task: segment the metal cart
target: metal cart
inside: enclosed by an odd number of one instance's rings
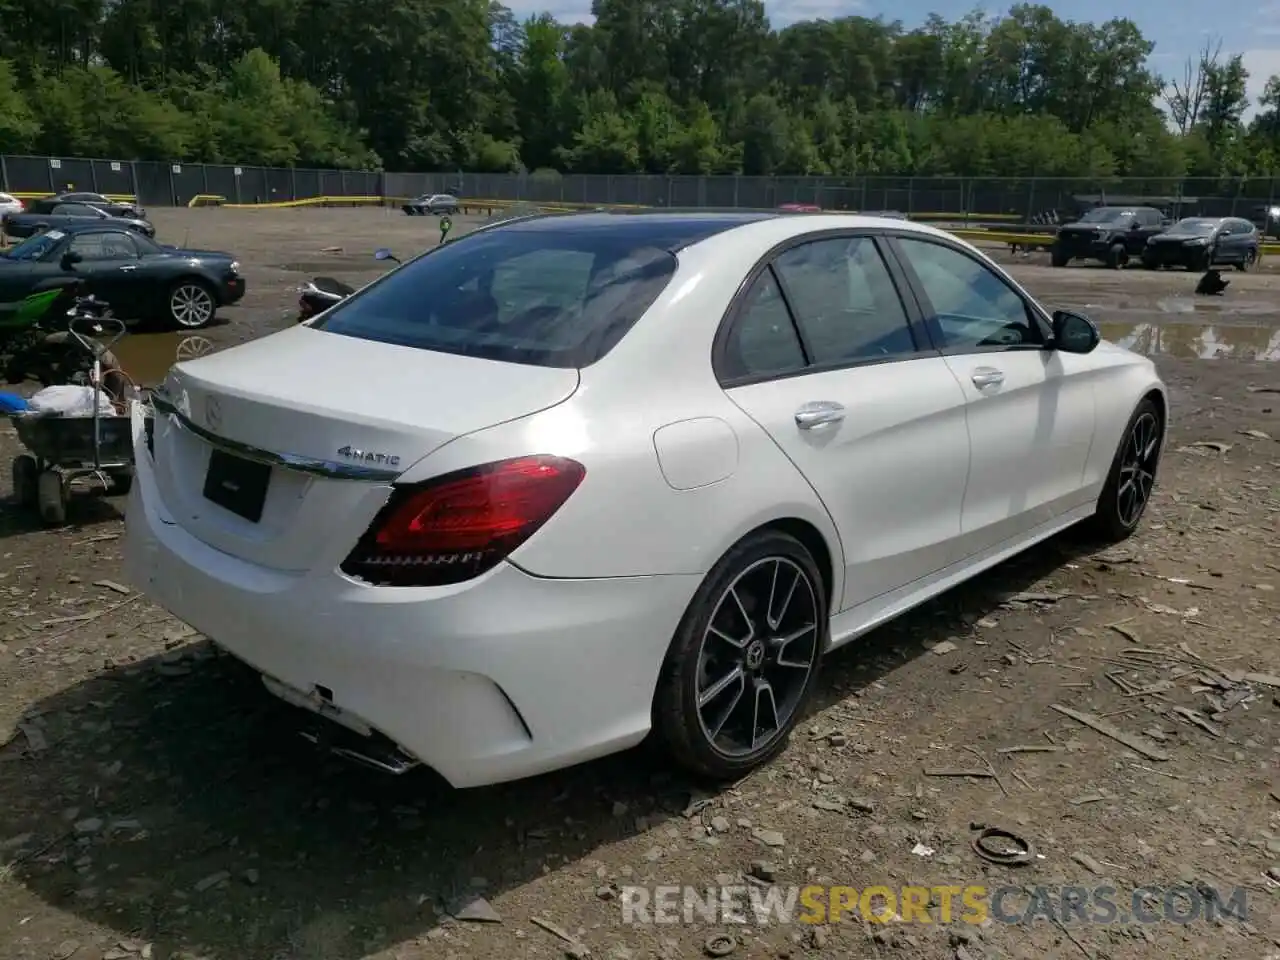
[[[94,411],[92,416],[72,417],[24,413],[12,415],[11,419],[21,441],[31,453],[17,456],[12,464],[14,494],[21,507],[36,508],[45,524],[58,525],[66,522],[67,505],[73,484],[96,480],[106,490],[119,493],[127,492],[132,482],[134,468],[131,420],[129,415],[105,415],[100,412],[102,385],[101,357],[127,333],[124,322],[110,317],[78,316],[70,324],[70,333],[93,358]],[[105,343],[76,328],[82,321],[115,330],[113,337]]]

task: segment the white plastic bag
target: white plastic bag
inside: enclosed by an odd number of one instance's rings
[[[29,411],[37,415],[52,415],[70,417],[89,417],[93,416],[95,391],[93,387],[82,385],[54,385],[42,389],[31,397],[28,402]],[[108,396],[103,392],[98,395],[99,415],[114,415],[114,409]]]

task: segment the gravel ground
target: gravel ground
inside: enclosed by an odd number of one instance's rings
[[[1173,394],[1173,434],[1155,501],[1138,536],[1102,553],[1071,535],[1055,539],[830,657],[816,706],[780,760],[726,790],[707,795],[642,751],[523,783],[456,793],[425,774],[391,779],[316,758],[296,735],[295,718],[245,671],[129,589],[119,568],[120,500],[87,496],[74,503],[73,526],[51,533],[0,504],[0,833],[0,957],[90,960],[183,957],[213,960],[500,957],[695,958],[716,947],[734,958],[1233,958],[1280,956],[1280,828],[1280,444],[1280,365],[1242,358],[1280,357],[1280,312],[1272,273],[1238,274],[1220,302],[1192,302],[1187,274],[1049,268],[1035,259],[1013,262],[1013,272],[1048,303],[1088,309],[1113,337],[1154,352]],[[298,281],[317,272],[360,281],[376,277],[375,246],[408,253],[430,242],[429,221],[369,210],[234,211],[156,211],[162,239],[237,253],[249,274],[249,296],[205,337],[215,348],[289,324]],[[1027,910],[1029,892],[1048,891],[1034,922],[941,923],[947,891],[932,892],[931,922],[740,925],[697,916],[671,925],[624,925],[620,889],[630,885],[745,885],[759,894],[774,884],[1022,887],[1003,912]],[[1115,887],[1126,911],[1132,887],[1159,887],[1191,922],[1088,924],[1062,911],[1073,899],[1063,888]],[[178,348],[173,335],[136,334],[117,351],[141,380],[158,379]],[[971,847],[978,824],[1005,828],[1035,845],[1028,864],[989,864]],[[1195,905],[1209,892],[1245,891],[1247,917],[1207,919]],[[1058,705],[1114,727],[1106,735],[1051,707]],[[17,441],[5,430],[0,453],[12,457]],[[1146,892],[1156,915],[1166,895]]]

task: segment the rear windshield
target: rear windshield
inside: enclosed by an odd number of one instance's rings
[[[1212,233],[1218,225],[1218,221],[1211,219],[1202,219],[1191,218],[1180,221],[1167,231],[1171,234],[1197,236],[1206,236]]]
[[[662,248],[644,245],[641,236],[595,231],[528,231],[499,227],[444,244],[403,266],[330,310],[312,326],[337,334],[421,349],[551,367],[577,368],[589,365],[604,356],[641,317],[668,284],[678,264],[674,255]]]

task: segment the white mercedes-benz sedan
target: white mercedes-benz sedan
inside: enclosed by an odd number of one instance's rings
[[[980,251],[940,230],[900,220],[846,215],[598,213],[523,218],[450,241],[408,262],[299,327],[174,366],[150,407],[134,412],[137,470],[127,514],[129,574],[140,590],[260,673],[272,693],[307,711],[309,736],[328,748],[393,772],[424,763],[459,788],[521,778],[629,748],[653,734],[681,765],[710,778],[734,778],[778,754],[812,694],[823,653],[1081,520],[1115,540],[1136,529],[1151,493],[1167,428],[1167,392],[1150,361],[1103,341],[1087,317],[1044,309]]]

